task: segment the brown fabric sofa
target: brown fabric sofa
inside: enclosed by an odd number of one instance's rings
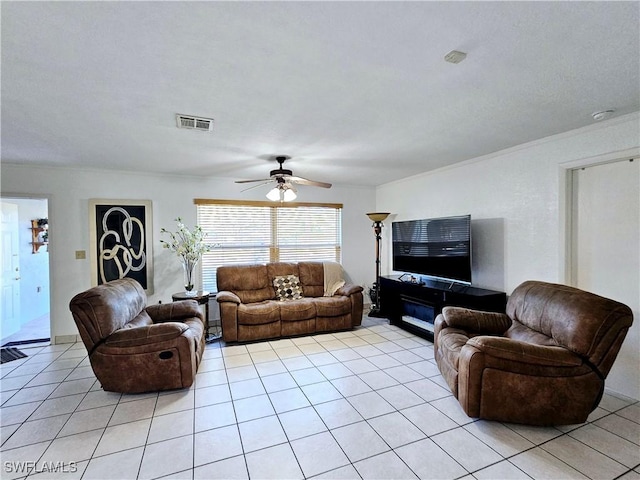
[[[299,263],[271,263],[264,265],[226,266],[217,268],[217,283],[219,291],[216,298],[219,305],[224,342],[243,342],[263,339],[294,336],[314,333],[350,329],[361,324],[363,311],[363,287],[355,285],[345,285],[336,291],[334,296],[324,297],[324,267],[322,262],[301,262]],[[273,283],[275,276],[295,275],[299,278],[303,292],[303,298],[289,301],[280,301],[276,299],[276,293]]]
[[[194,300],[146,306],[146,295],[140,284],[133,279],[125,278],[94,287],[75,296],[70,303],[70,309],[84,344],[88,352],[91,365],[104,390],[125,393],[136,393],[183,388],[192,386],[205,346],[203,316]]]
[[[482,312],[447,306],[436,319],[434,338],[435,357],[440,371],[464,410],[471,417],[535,425],[555,425],[583,423],[600,402],[606,377],[612,366],[633,319],[631,309],[623,304],[568,286],[528,280],[516,288],[508,300],[506,314]]]

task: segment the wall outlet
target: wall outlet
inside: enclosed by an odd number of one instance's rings
[[[77,250],[79,251],[75,251],[75,258],[78,259],[86,259],[86,251],[82,250]]]

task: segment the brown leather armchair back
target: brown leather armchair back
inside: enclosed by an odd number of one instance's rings
[[[88,353],[91,365],[104,390],[128,393],[136,393],[188,387],[192,385],[205,346],[203,316],[194,300],[146,307],[146,294],[137,281],[126,278],[94,287],[75,296],[70,303],[70,309]]]
[[[526,281],[516,288],[510,297],[505,311],[511,319],[551,338],[556,345],[562,346],[584,358],[594,365],[603,376],[607,375],[629,327],[631,326],[633,315],[629,307],[616,301],[568,286],[534,281]],[[507,332],[506,337],[512,336]]]
[[[72,302],[74,315],[80,334],[87,349],[91,351],[95,345],[115,332],[134,320],[138,324],[151,324],[152,322],[145,310],[146,302],[146,294],[139,283],[131,279],[122,279],[124,280],[109,283],[104,286],[91,289],[76,296]]]

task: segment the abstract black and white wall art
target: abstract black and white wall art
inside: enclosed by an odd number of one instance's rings
[[[153,293],[152,234],[152,202],[148,200],[121,200],[89,199],[91,256],[92,268],[92,285],[100,285],[113,280],[127,277],[137,280],[149,294]]]

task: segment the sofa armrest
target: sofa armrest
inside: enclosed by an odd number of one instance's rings
[[[174,322],[197,317],[204,323],[204,317],[196,301],[194,300],[184,300],[175,302],[163,304],[155,304],[146,307],[146,311],[154,323]]]
[[[224,342],[233,342],[238,340],[238,308],[242,303],[239,297],[231,291],[219,291],[216,297],[220,311],[220,316],[223,338]]]
[[[575,367],[582,365],[583,361],[579,356],[563,347],[532,344],[508,338],[488,336],[478,336],[469,339],[463,349],[472,350],[464,353],[463,355],[467,356],[473,352],[479,351],[491,357],[495,360],[540,366]]]
[[[502,335],[508,330],[512,323],[511,319],[504,313],[487,312],[474,310],[458,307],[444,307],[442,311],[442,321],[449,327],[490,335]]]
[[[345,284],[337,290],[334,294],[334,296],[338,295],[343,296],[350,296],[356,293],[361,292],[363,291],[363,287],[359,285],[351,284]]]
[[[524,423],[541,424],[552,424],[559,408],[575,408],[579,412],[585,409],[590,411],[594,408],[592,395],[597,395],[602,382],[580,356],[563,347],[529,343],[505,337],[477,336],[467,340],[460,350],[458,376],[458,401],[467,415],[510,422],[519,421],[524,417]],[[569,423],[581,423],[587,418],[580,413]],[[584,387],[592,392],[584,397],[579,392]]]
[[[123,328],[115,332],[105,340],[104,345],[110,347],[133,347],[147,345],[169,341],[178,338],[185,332],[189,330],[189,326],[183,323],[175,322],[167,322],[133,328]]]
[[[219,303],[228,302],[232,302],[237,304],[241,304],[242,303],[240,299],[237,295],[232,292],[228,291],[221,291],[217,293],[216,297],[216,301]]]

